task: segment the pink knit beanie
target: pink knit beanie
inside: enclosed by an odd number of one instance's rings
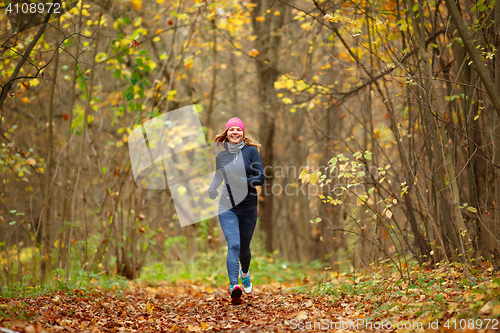
[[[244,122],[240,119],[236,117],[234,117],[227,122],[226,126],[226,130],[231,127],[233,126],[237,126],[241,128],[243,132],[244,135],[245,133],[245,127]]]

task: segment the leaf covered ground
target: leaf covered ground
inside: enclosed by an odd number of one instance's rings
[[[500,274],[486,267],[467,280],[458,267],[446,268],[433,269],[415,268],[407,271],[407,278],[403,281],[399,274],[390,270],[379,270],[384,273],[345,274],[322,273],[322,281],[312,281],[305,277],[301,281],[277,282],[256,286],[253,294],[244,296],[243,305],[231,306],[227,286],[211,286],[200,281],[149,283],[141,282],[130,283],[128,288],[121,290],[104,289],[100,287],[59,291],[53,293],[28,297],[0,298],[0,327],[26,333],[49,332],[187,332],[205,331],[240,332],[306,330],[350,332],[382,331],[391,332],[496,332],[500,327]]]

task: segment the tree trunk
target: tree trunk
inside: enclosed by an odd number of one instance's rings
[[[87,129],[88,115],[90,111],[91,106],[92,94],[94,86],[94,80],[96,69],[95,70],[96,62],[96,57],[98,49],[98,38],[95,41],[95,46],[92,58],[92,63],[89,86],[88,87],[88,93],[86,99],[86,105],[84,111],[84,115],[82,125],[82,138],[80,144],[78,157],[77,164],[77,174],[74,189],[71,208],[71,224],[69,236],[70,242],[68,245],[69,247],[71,243],[71,238],[74,222],[75,224],[76,216],[75,211],[76,199],[82,168],[81,164],[85,141],[87,133]],[[66,268],[66,273],[69,277],[69,271],[71,267],[70,258],[68,258],[68,264]],[[101,21],[101,17],[100,15],[98,26],[100,26]]]
[[[473,40],[470,35],[457,6],[454,0],[445,0],[449,12],[466,49],[472,60],[491,101],[495,108],[496,112],[500,115],[500,96],[485,64],[482,59],[481,55],[476,47]]]
[[[485,227],[489,229],[492,234],[484,230],[484,235],[487,241],[487,246],[489,249],[491,261],[496,271],[500,270],[500,254],[498,245],[498,241],[493,238],[498,235],[500,229],[498,226],[500,219],[500,168],[494,168],[495,189],[494,196],[494,220],[487,223]],[[500,166],[500,136],[498,135],[500,127],[500,114],[493,114],[494,120],[492,135],[494,163]],[[495,83],[497,95],[500,95],[500,52],[497,47],[495,58]],[[500,38],[500,2],[495,2],[495,37],[497,41],[497,45]]]
[[[419,0],[419,22],[415,16],[415,12],[411,10],[413,16],[414,30],[417,36],[416,40],[418,44],[420,58],[423,62],[424,77],[423,82],[423,97],[426,105],[435,106],[436,112],[429,107],[424,117],[427,117],[429,125],[433,124],[437,127],[437,131],[439,135],[438,139],[435,143],[434,149],[436,154],[436,159],[442,159],[445,172],[440,172],[438,186],[439,190],[443,189],[447,180],[450,184],[450,191],[451,211],[454,218],[447,221],[443,221],[442,225],[446,232],[446,236],[450,237],[452,247],[451,251],[454,256],[461,259],[466,258],[471,253],[467,250],[471,247],[471,242],[467,242],[461,235],[467,231],[460,206],[460,199],[457,181],[448,139],[443,123],[436,118],[443,118],[444,115],[437,97],[435,86],[431,81],[433,77],[431,65],[431,61],[426,52],[425,36],[422,5],[421,0]],[[443,209],[449,205],[442,191],[440,196],[443,201]],[[430,114],[434,115],[434,121],[429,123]]]
[[[255,6],[252,12],[252,22],[254,33],[257,37],[255,43],[256,49],[261,53],[256,58],[256,63],[258,79],[258,96],[261,107],[260,132],[260,137],[262,144],[262,154],[261,158],[264,167],[273,167],[274,159],[274,149],[273,145],[274,141],[276,112],[279,110],[273,110],[277,104],[276,94],[274,92],[274,84],[279,74],[275,69],[279,62],[279,54],[281,42],[281,37],[280,30],[283,24],[286,7],[282,2],[277,2],[270,0],[251,0]],[[272,196],[273,176],[271,171],[266,171],[266,183],[263,187],[263,193],[264,199],[261,203],[260,216],[263,229],[266,235],[266,250],[271,253],[274,251],[273,239],[274,235],[273,228],[273,194]],[[275,11],[280,11],[281,15],[275,16],[268,15],[265,20],[260,22],[256,20],[257,17],[264,15],[271,5]]]
[[[68,128],[66,141],[69,146],[69,144],[71,137],[71,129],[73,118],[73,110],[76,99],[76,85],[77,79],[80,74],[78,71],[78,61],[80,50],[81,37],[79,33],[76,38],[76,43],[75,58],[72,77],[70,102],[68,110]],[[65,243],[67,250],[61,255],[61,267],[67,267],[68,263],[70,259],[71,239],[69,239],[69,232],[65,231],[62,235],[61,240],[61,244]],[[62,187],[64,188],[69,187],[71,154],[69,152],[70,147],[68,146],[67,145],[65,154],[66,160],[63,171],[63,176]],[[71,220],[71,213],[68,199],[68,195],[63,195],[61,219],[61,227],[63,228],[65,223],[69,220]],[[79,20],[76,28],[78,32],[82,23],[82,13],[84,2],[83,0],[80,7]],[[68,228],[73,228],[70,224]]]
[[[45,202],[44,209],[44,217],[42,229],[42,242],[43,250],[42,252],[44,257],[41,270],[42,277],[42,281],[45,281],[47,275],[51,270],[52,227],[52,207],[51,194],[53,177],[52,176],[53,150],[53,121],[55,88],[57,84],[57,77],[59,61],[59,48],[57,47],[55,51],[54,60],[54,72],[49,97],[48,120],[47,155],[47,161],[45,177],[45,193],[44,198]],[[60,19],[58,16],[57,21],[57,29],[59,31]]]

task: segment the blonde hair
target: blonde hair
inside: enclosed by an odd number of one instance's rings
[[[227,133],[228,129],[227,129],[215,136],[214,142],[215,142],[219,145],[220,145],[224,146],[227,150],[227,144],[228,140],[227,137]],[[261,144],[253,138],[244,136],[244,141],[246,146],[255,146],[260,153],[260,148]]]

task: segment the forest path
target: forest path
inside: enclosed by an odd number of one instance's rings
[[[19,320],[0,319],[1,332],[9,332],[6,328],[17,332],[30,333],[53,332],[194,332],[205,331],[242,332],[276,332],[298,330],[308,331],[365,332],[369,331],[398,332],[454,332],[443,327],[444,321],[440,322],[437,331],[426,321],[421,323],[423,330],[414,330],[420,325],[418,318],[407,322],[415,326],[410,330],[374,329],[381,324],[387,325],[389,321],[371,320],[368,311],[372,307],[365,303],[372,301],[367,297],[346,295],[334,302],[330,296],[314,297],[294,291],[291,285],[275,283],[266,285],[256,286],[252,295],[243,295],[243,304],[236,306],[230,304],[229,291],[225,288],[212,288],[191,283],[178,283],[152,286],[148,287],[131,284],[129,289],[122,291],[105,291],[97,289],[95,291],[75,290],[70,293],[60,292],[47,296],[40,296],[21,299],[12,299],[0,298],[0,312],[13,315]],[[399,319],[404,324],[403,318],[389,319],[394,326]],[[356,308],[360,301],[364,306],[361,311]],[[370,322],[372,329],[366,328],[366,321]],[[497,330],[484,330],[480,332],[493,332]],[[468,333],[480,330],[467,330]]]

